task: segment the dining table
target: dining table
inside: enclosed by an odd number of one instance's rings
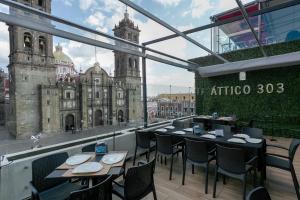
[[[128,151],[111,151],[104,155],[97,155],[94,153],[82,153],[74,155],[90,155],[90,158],[88,159],[84,162],[77,165],[71,165],[66,162],[59,166],[47,176],[46,175],[46,179],[62,179],[60,178],[69,179],[73,179],[92,180],[93,184],[98,182],[96,180],[99,178],[104,178],[110,175],[112,175],[112,177],[117,177],[124,172],[125,164]],[[88,162],[96,162],[101,164],[102,168],[102,169],[96,172],[76,172],[74,171],[78,166]],[[104,156],[111,155],[113,154],[123,154],[123,158],[119,162],[111,164],[104,163],[103,160]]]
[[[234,136],[237,134],[243,134],[240,132],[233,132],[225,134],[222,136],[215,136],[214,130],[210,131],[202,131],[201,134],[194,134],[192,130],[194,128],[185,128],[170,126],[165,126],[167,127],[162,127],[158,129],[154,130],[154,133],[171,135],[173,140],[177,141],[181,139],[182,141],[186,138],[195,140],[204,141],[210,144],[215,145],[217,144],[226,146],[240,148],[245,150],[249,156],[257,156],[257,170],[261,173],[260,180],[261,185],[263,185],[266,178],[266,164],[265,160],[266,146],[266,140],[263,138],[261,138],[261,142],[255,143],[248,142],[240,137]],[[240,139],[244,141],[244,143],[239,143],[229,140],[233,138]],[[211,138],[203,137],[211,134]]]

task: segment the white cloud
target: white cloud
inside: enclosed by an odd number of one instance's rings
[[[176,6],[182,1],[180,0],[154,0],[157,2],[163,5],[164,6]]]
[[[87,23],[93,26],[103,26],[105,18],[107,18],[100,12],[98,11],[88,17],[86,20]]]
[[[81,10],[85,10],[89,9],[92,5],[96,5],[96,1],[94,0],[79,0],[79,6]]]
[[[73,4],[73,0],[64,0],[64,4],[67,6],[70,6],[70,8]]]
[[[194,18],[198,18],[204,15],[206,12],[214,7],[212,1],[210,0],[192,0],[191,5],[191,16]]]

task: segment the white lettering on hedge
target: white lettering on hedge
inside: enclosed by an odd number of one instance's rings
[[[240,85],[236,86],[213,86],[211,89],[210,95],[213,96],[217,96],[226,95],[224,96],[231,95],[247,95],[251,94],[252,90],[251,86],[249,85],[238,86]],[[258,94],[262,94],[266,93],[269,94],[276,93],[280,94],[284,92],[285,91],[284,84],[282,83],[277,83],[275,84],[269,83],[265,84],[257,84],[256,89],[256,93]]]

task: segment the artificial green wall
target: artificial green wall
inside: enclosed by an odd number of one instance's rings
[[[217,111],[220,115],[236,115],[240,122],[248,122],[253,119],[255,127],[260,127],[264,129],[264,133],[278,136],[293,137],[300,138],[300,66],[285,67],[247,72],[245,81],[239,81],[239,73],[209,78],[200,78],[197,72],[195,77],[196,93],[196,110],[197,114],[210,114]],[[277,44],[264,47],[268,55],[275,55],[292,52],[300,50],[300,41]],[[228,53],[223,55],[227,60],[234,61],[262,57],[258,48],[254,48]],[[193,59],[193,61],[206,66],[219,63],[220,61],[211,56]]]

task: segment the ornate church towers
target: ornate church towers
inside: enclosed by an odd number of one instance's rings
[[[133,120],[141,119],[141,82],[139,62],[139,57],[125,53],[119,52],[115,52],[115,71],[114,73],[116,81],[120,82],[124,86],[127,88],[126,94],[127,98],[126,103],[127,110],[126,112],[128,121]],[[129,15],[126,10],[126,12],[123,19],[119,23],[113,30],[115,36],[119,37],[124,39],[135,43],[139,43],[139,35],[140,31],[138,27],[134,25],[133,21],[129,19]],[[115,43],[118,45],[135,50],[139,48],[131,46],[118,42]]]
[[[49,85],[55,83],[55,68],[53,64],[53,36],[28,29],[12,25],[9,25],[10,48],[9,63],[8,67],[10,83],[10,99],[9,120],[7,124],[10,132],[17,137],[24,138],[41,131],[40,116],[41,109],[40,108],[40,98],[39,89],[40,85]],[[51,13],[51,0],[17,0],[21,3]],[[21,13],[12,9],[11,8],[10,13],[15,12],[23,16],[29,15],[26,13]]]

